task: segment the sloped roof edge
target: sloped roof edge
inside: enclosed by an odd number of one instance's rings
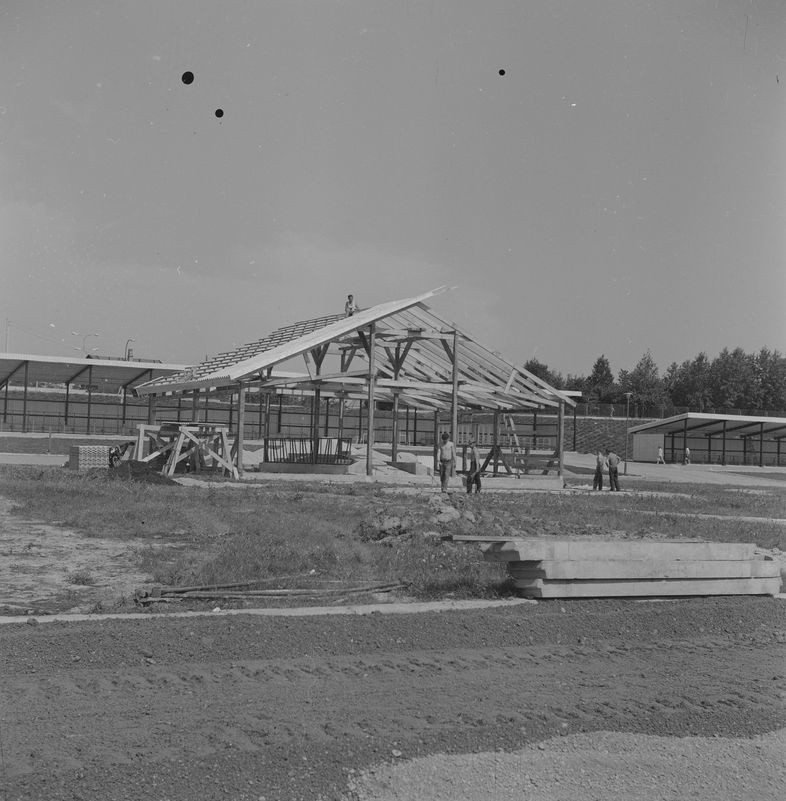
[[[443,286],[411,298],[379,304],[329,324],[317,330],[220,370],[200,378],[190,377],[187,370],[164,381],[151,381],[136,387],[137,394],[141,395],[225,385],[238,382],[276,364],[300,355],[336,338],[350,333],[397,312],[416,305],[447,290],[447,287]]]

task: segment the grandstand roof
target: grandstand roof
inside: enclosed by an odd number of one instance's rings
[[[162,378],[185,369],[188,365],[134,360],[130,361],[93,358],[75,358],[13,353],[0,353],[0,387],[19,385],[33,386],[37,383],[53,384],[90,385],[97,391],[111,393],[132,389],[143,382]]]

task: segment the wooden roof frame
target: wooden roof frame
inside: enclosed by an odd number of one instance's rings
[[[409,405],[426,409],[441,408],[455,404],[466,409],[509,410],[556,408],[562,403],[573,407],[576,402],[523,368],[512,364],[435,314],[425,302],[445,291],[444,286],[411,298],[379,304],[350,316],[333,315],[288,325],[261,339],[212,358],[196,366],[140,384],[133,389],[140,396],[179,394],[196,390],[218,391],[237,390],[240,386],[279,393],[318,393],[323,390],[354,395],[372,387],[374,400],[388,401],[397,397]],[[300,355],[306,360],[307,374],[287,378],[271,377],[273,368]],[[342,369],[320,376],[321,363],[328,352],[340,359]],[[369,376],[369,365],[373,362],[373,377]],[[370,353],[370,341],[374,342],[374,355]]]

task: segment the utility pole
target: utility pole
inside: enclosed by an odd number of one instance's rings
[[[630,400],[633,393],[631,392],[625,392],[626,400],[626,422],[625,431],[626,435],[625,440],[625,454],[624,475],[627,475],[628,457],[628,442],[629,412]]]

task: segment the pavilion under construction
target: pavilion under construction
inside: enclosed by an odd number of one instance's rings
[[[562,473],[564,408],[575,405],[573,399],[524,369],[509,362],[435,314],[425,302],[445,291],[441,287],[415,297],[384,303],[349,314],[336,314],[298,322],[281,328],[256,341],[207,359],[199,365],[158,377],[134,387],[134,394],[148,398],[150,413],[148,422],[154,427],[156,398],[190,395],[193,409],[197,411],[200,397],[212,393],[229,394],[236,407],[237,437],[230,455],[215,439],[212,453],[233,466],[235,474],[243,474],[244,435],[247,398],[255,397],[264,409],[265,459],[269,456],[271,397],[287,395],[311,399],[312,423],[309,435],[283,449],[299,461],[317,463],[342,454],[344,410],[349,403],[366,404],[366,473],[372,475],[376,406],[392,410],[392,463],[397,461],[401,407],[434,413],[436,431],[440,412],[450,412],[450,430],[456,442],[459,412],[492,412],[496,437],[498,415],[549,410],[559,421],[553,460],[556,472]],[[320,437],[320,404],[338,401],[338,437]],[[180,443],[198,433],[181,426]],[[306,370],[289,370],[290,363],[303,358]],[[494,441],[492,451],[500,451]]]

